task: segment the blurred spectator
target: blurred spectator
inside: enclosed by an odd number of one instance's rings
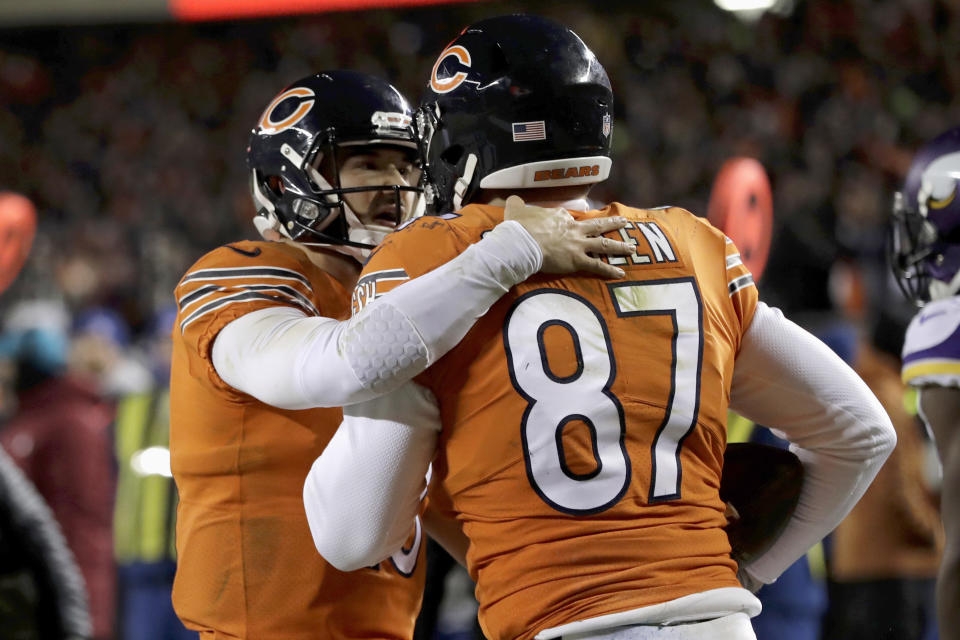
[[[89,637],[92,631],[87,594],[83,578],[59,526],[44,499],[4,450],[0,446],[0,627],[6,640],[58,640],[64,638],[75,640]],[[5,419],[14,410],[12,389],[15,371],[11,359],[23,344],[8,333],[0,338],[0,389],[3,393],[0,403],[0,413]]]
[[[111,398],[116,398],[128,393],[147,391],[154,385],[149,369],[137,359],[131,348],[130,329],[120,314],[106,307],[95,307],[82,312],[74,319],[69,362],[69,370],[79,376],[93,380],[102,394]]]
[[[460,566],[447,551],[431,538],[428,537],[426,554],[427,563],[423,601],[414,632],[413,640],[483,640],[484,636],[480,627],[477,615],[478,604],[474,593],[475,585],[464,567]]]
[[[0,622],[5,640],[82,640],[91,636],[90,612],[84,581],[76,562],[52,513],[35,488],[0,446]]]
[[[170,468],[169,453],[169,386],[171,343],[170,336],[177,309],[171,305],[158,312],[151,321],[145,339],[153,380],[151,388],[126,394],[119,398],[114,438],[118,463],[117,498],[114,519],[115,544],[119,581],[119,637],[126,640],[196,640],[196,633],[185,628],[173,610],[171,594],[176,567],[175,534],[177,495]]]
[[[83,640],[92,634],[88,597],[82,575],[53,515],[34,485],[27,478],[0,446],[0,627],[8,640]],[[0,193],[0,199],[6,199],[0,208],[0,286],[0,293],[15,279],[32,244],[35,215],[32,205],[20,196]],[[39,331],[35,322],[28,322],[20,331],[10,328],[0,339],[0,419],[5,421],[15,410],[14,387],[17,370],[16,363],[26,351],[34,351],[40,361],[55,367],[59,365],[58,349],[38,350],[39,342],[25,329],[34,324],[33,332]]]
[[[248,233],[246,173],[235,170],[248,124],[259,114],[259,97],[315,68],[344,67],[387,75],[406,93],[416,96],[443,38],[480,16],[525,9],[516,3],[500,2],[388,11],[344,12],[284,19],[193,25],[164,24],[8,30],[0,60],[0,94],[8,108],[0,117],[0,167],[44,214],[33,259],[13,296],[60,291],[75,307],[110,306],[137,324],[168,298],[180,274],[204,251]],[[960,100],[960,76],[954,63],[960,44],[960,14],[945,0],[872,0],[783,2],[794,9],[743,23],[710,3],[687,0],[643,5],[622,1],[604,3],[602,10],[583,3],[555,2],[528,9],[555,17],[598,42],[617,95],[613,176],[593,194],[600,201],[615,193],[626,202],[681,205],[703,214],[713,176],[725,158],[748,154],[761,160],[771,175],[780,230],[763,295],[789,312],[825,300],[806,296],[796,283],[816,284],[838,251],[835,228],[880,248],[882,221],[873,201],[885,199],[903,174],[915,144],[951,126]]]
[[[15,382],[17,409],[0,434],[0,443],[34,484],[50,506],[79,564],[88,590],[93,621],[93,638],[112,639],[114,626],[115,574],[112,549],[112,513],[115,482],[108,430],[113,419],[113,408],[95,390],[89,381],[65,374],[67,343],[65,335],[52,329],[14,330],[3,337],[13,345],[16,364]]]
[[[856,346],[855,369],[875,393],[891,418],[898,435],[898,445],[864,496],[832,535],[829,590],[830,605],[825,621],[824,640],[933,640],[937,637],[934,601],[935,580],[944,543],[944,535],[937,508],[937,498],[929,482],[927,447],[931,444],[916,416],[905,407],[905,388],[900,376],[899,352],[884,352],[869,342],[863,341]],[[884,335],[879,335],[873,343],[898,345]],[[891,325],[882,324],[882,331],[891,330]],[[893,329],[902,337],[903,327]]]

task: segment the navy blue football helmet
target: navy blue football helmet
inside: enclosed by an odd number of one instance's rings
[[[914,157],[902,189],[895,194],[892,215],[891,263],[898,283],[906,296],[919,305],[927,301],[955,295],[960,287],[960,200],[957,196],[960,183],[960,128],[954,128],[942,134],[921,148]]]
[[[361,191],[393,191],[396,197],[397,225],[413,214],[412,208],[403,206],[403,192],[422,192],[418,186],[341,187],[337,157],[342,148],[361,145],[384,145],[402,147],[416,154],[417,146],[412,120],[413,112],[399,91],[381,78],[353,71],[328,71],[306,77],[288,86],[269,103],[251,134],[247,152],[251,189],[257,212],[254,222],[262,235],[268,229],[275,229],[288,238],[307,244],[339,245],[342,251],[353,254],[373,248],[392,227],[363,225],[346,202],[344,194]]]
[[[431,213],[447,213],[469,203],[479,189],[514,189],[589,184],[607,179],[611,164],[609,156],[612,132],[613,96],[607,74],[595,55],[571,29],[547,19],[530,15],[507,15],[483,20],[467,27],[441,52],[434,65],[417,117],[425,193]]]

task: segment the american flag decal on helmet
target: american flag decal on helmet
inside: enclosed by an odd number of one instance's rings
[[[512,134],[514,142],[542,140],[546,140],[545,127],[545,121],[535,121],[531,122],[512,123]]]

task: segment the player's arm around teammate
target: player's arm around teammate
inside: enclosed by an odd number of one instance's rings
[[[356,72],[330,71],[302,78],[272,99],[252,132],[247,156],[257,229],[266,241],[240,241],[212,250],[189,269],[177,287],[178,316],[173,333],[170,409],[171,468],[178,488],[177,543],[178,563],[172,598],[176,612],[189,628],[226,637],[288,640],[410,637],[419,605],[423,575],[419,528],[410,546],[382,565],[348,576],[332,570],[314,553],[302,506],[303,478],[340,423],[340,405],[371,397],[416,374],[457,342],[480,314],[514,284],[559,257],[580,265],[601,239],[586,238],[623,225],[581,225],[561,212],[533,210],[521,221],[508,221],[492,230],[477,251],[438,267],[427,280],[382,296],[371,290],[367,311],[349,320],[350,296],[363,260],[383,238],[414,214],[419,189],[417,145],[408,104],[394,87],[378,78]]]
[[[589,254],[630,255],[633,246],[601,236],[624,226],[625,220],[616,218],[576,221],[562,209],[533,207],[514,197],[509,204],[505,220],[471,248],[425,276],[404,284],[384,295],[359,286],[355,294],[364,296],[362,312],[345,321],[305,313],[295,308],[269,308],[245,314],[221,329],[212,347],[212,360],[219,376],[231,386],[270,405],[285,409],[342,406],[366,400],[392,389],[416,375],[453,347],[502,294],[538,271],[561,273],[582,271],[616,279],[623,271]],[[328,271],[336,276],[342,257],[304,249],[315,263],[320,260]],[[356,281],[357,268],[338,278],[347,287]],[[402,349],[402,357],[391,357],[393,348]],[[280,235],[271,229],[267,234]]]

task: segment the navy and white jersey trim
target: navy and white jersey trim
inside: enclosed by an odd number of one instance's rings
[[[213,284],[203,286],[190,293],[183,296],[177,300],[177,304],[181,311],[182,311],[184,307],[215,292],[223,289],[224,288]]]
[[[403,268],[397,269],[384,270],[372,272],[362,277],[357,283],[353,291],[351,299],[352,309],[354,314],[358,313],[368,304],[377,298],[384,294],[382,291],[378,291],[377,283],[388,281],[397,282],[409,280],[409,276]]]
[[[259,267],[242,267],[211,269],[202,269],[189,274],[184,278],[181,284],[188,282],[248,278],[265,278],[295,280],[312,290],[309,280],[301,274],[293,270],[276,267]]]
[[[228,305],[256,300],[262,300],[274,302],[280,302],[286,304],[292,302],[303,309],[316,315],[320,315],[309,301],[305,304],[288,295],[270,295],[261,291],[248,290],[236,294],[216,299],[198,308],[181,321],[180,326],[181,333],[193,322],[202,316]],[[271,290],[271,287],[264,287],[263,290]],[[248,287],[252,289],[256,287]]]
[[[747,274],[731,280],[728,284],[728,289],[731,296],[738,291],[746,287],[754,285],[754,280],[752,274]]]
[[[409,279],[409,277],[405,270],[401,268],[401,269],[382,270],[369,273],[360,278],[357,283],[357,286],[373,281],[390,280],[402,280]]]
[[[262,300],[294,305],[302,309],[308,314],[316,316],[321,314],[310,297],[313,291],[310,281],[302,274],[292,269],[273,266],[249,266],[200,269],[186,275],[178,287],[179,292],[197,285],[195,289],[180,296],[177,301],[182,320],[180,324],[181,331],[202,316],[228,305],[243,302]],[[248,284],[239,284],[238,280],[255,281]]]
[[[274,285],[246,285],[223,287],[212,285],[208,285],[182,297],[178,302],[181,312],[192,304],[221,291],[236,290],[266,292],[270,291],[283,294],[292,299],[291,301],[304,308],[315,315],[320,315],[319,311],[310,299],[293,287],[281,284]]]

